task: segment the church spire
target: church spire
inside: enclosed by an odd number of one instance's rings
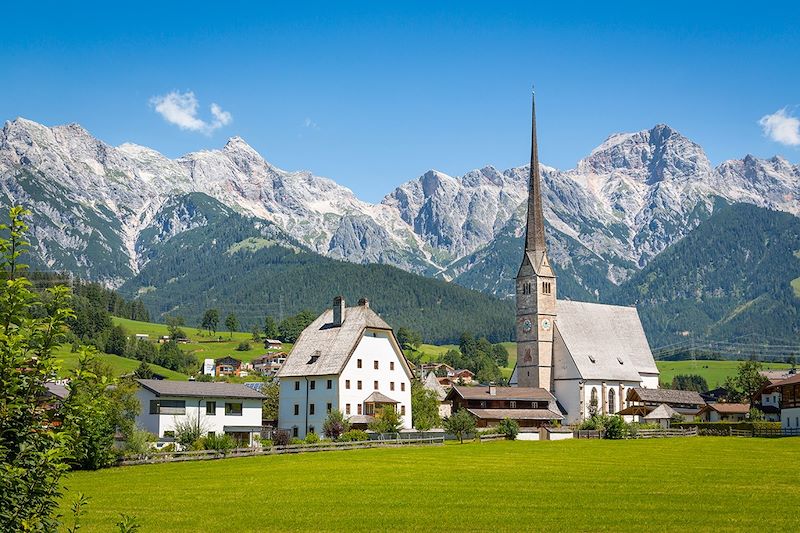
[[[536,125],[535,93],[532,93],[532,122],[531,155],[528,205],[525,248],[526,251],[534,251],[545,252],[545,247],[544,222],[542,209],[541,190],[541,183],[539,166]]]

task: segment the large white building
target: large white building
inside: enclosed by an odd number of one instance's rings
[[[360,299],[358,306],[346,308],[343,297],[336,297],[333,303],[333,308],[324,312],[302,332],[278,374],[280,381],[279,428],[290,430],[295,437],[303,438],[309,432],[322,433],[323,423],[331,410],[339,410],[355,426],[366,426],[379,408],[392,404],[402,417],[403,428],[411,428],[411,385],[412,373],[390,326],[371,309],[366,299]]]
[[[140,404],[140,411],[136,418],[137,426],[153,434],[161,440],[169,440],[175,437],[176,423],[188,421],[198,424],[203,434],[229,434],[246,447],[253,444],[253,436],[260,433],[262,425],[262,405],[265,398],[261,393],[241,384],[144,379],[140,379],[137,394]]]
[[[635,308],[560,300],[556,298],[556,275],[547,256],[538,155],[534,104],[533,110],[530,179],[524,255],[516,280],[517,317],[516,321],[517,365],[512,376],[512,383],[524,387],[542,388],[553,393],[565,415],[565,423],[575,423],[589,416],[590,410],[605,413],[615,413],[621,409],[628,390],[633,387],[657,388],[659,373]]]

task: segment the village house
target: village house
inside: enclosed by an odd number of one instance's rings
[[[214,365],[214,376],[240,376],[242,373],[242,361],[239,360],[230,356],[226,356],[215,360]]]
[[[788,370],[767,370],[759,372],[769,381],[762,388],[753,398],[754,407],[760,410],[768,421],[781,421],[780,414],[781,390],[780,383],[796,375],[796,369]]]
[[[265,339],[264,342],[264,347],[267,349],[274,349],[279,350],[283,348],[283,345],[281,341],[276,339]]]
[[[276,353],[268,353],[255,358],[251,362],[252,367],[255,372],[267,376],[276,376],[286,359],[287,355],[285,352],[278,352]]]
[[[153,434],[160,440],[172,440],[175,436],[176,423],[189,421],[198,424],[202,434],[230,435],[245,447],[253,444],[253,436],[258,435],[262,427],[262,407],[264,395],[253,389],[240,384],[187,381],[149,380],[140,379],[137,394],[140,404],[140,411],[136,418],[136,425]]]
[[[737,422],[744,421],[747,417],[751,406],[747,403],[729,403],[719,402],[706,404],[700,411],[698,415],[700,419],[706,422]]]
[[[551,391],[566,414],[565,421],[570,424],[580,422],[595,412],[609,414],[617,412],[630,389],[635,387],[658,388],[659,374],[636,308],[573,301],[557,300],[557,279],[547,255],[536,130],[535,101],[532,112],[532,138],[527,220],[523,258],[516,279],[516,321],[517,363],[510,381],[513,386]]]
[[[498,387],[493,385],[476,387],[454,385],[445,399],[452,402],[452,411],[455,412],[461,409],[465,409],[476,418],[477,427],[489,427],[498,425],[503,419],[508,418],[516,421],[522,427],[538,427],[547,425],[554,421],[560,422],[564,417],[559,411],[556,401],[552,394],[543,388],[511,387]]]
[[[795,434],[800,434],[800,373],[793,376],[782,381],[777,384],[780,388],[780,406],[781,412],[780,416],[781,424],[781,428],[785,431]]]
[[[625,400],[626,407],[617,413],[630,422],[639,422],[647,419],[648,415],[658,408],[663,405],[687,419],[691,419],[699,414],[700,410],[706,403],[698,392],[691,391],[668,389],[650,389],[639,387],[635,387],[628,390]]]
[[[291,431],[294,436],[302,438],[308,433],[320,432],[329,412],[335,409],[341,411],[354,427],[365,427],[384,406],[393,406],[401,416],[403,429],[411,429],[411,386],[412,372],[390,326],[370,308],[368,300],[362,298],[356,307],[346,307],[344,299],[338,295],[333,302],[333,309],[326,310],[302,332],[279,372],[280,388],[279,427]]]

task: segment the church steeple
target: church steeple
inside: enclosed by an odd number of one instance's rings
[[[525,248],[526,252],[534,251],[539,252],[545,252],[544,220],[542,211],[541,190],[541,184],[538,151],[535,98],[535,93],[532,93],[532,121],[531,154],[529,177],[529,185],[528,206]]]
[[[531,165],[529,174],[528,209],[525,232],[525,248],[520,268],[516,278],[516,301],[517,381],[520,387],[540,387],[548,390],[552,389],[553,353],[553,344],[556,313],[556,276],[547,258],[542,207],[541,180],[539,168],[535,100],[532,105]]]

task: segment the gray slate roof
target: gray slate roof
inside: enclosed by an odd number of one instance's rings
[[[643,417],[646,420],[651,420],[670,419],[674,416],[680,414],[668,405],[666,404],[661,404],[652,411]]]
[[[368,396],[364,401],[364,403],[387,403],[395,404],[400,403],[383,394],[377,391],[375,391]]]
[[[56,398],[61,400],[66,399],[69,395],[69,389],[63,385],[58,384],[53,382],[46,382],[45,386],[49,394]]]
[[[138,379],[138,383],[143,387],[159,396],[175,396],[207,398],[228,398],[261,399],[266,398],[263,394],[242,384],[217,382],[177,381],[145,379]]]
[[[279,372],[277,377],[307,376],[312,375],[335,375],[340,373],[360,340],[366,328],[391,330],[390,326],[367,306],[346,307],[342,326],[333,326],[333,310],[329,309],[324,312],[302,332]],[[312,357],[317,357],[316,362],[311,363]]]
[[[638,387],[634,387],[628,391],[627,398],[635,400],[637,396],[639,401],[651,403],[682,404],[692,404],[703,405],[706,403],[700,395],[700,394],[694,391],[690,391],[670,389],[650,389]]]
[[[447,395],[447,392],[443,386],[439,382],[434,372],[429,372],[423,384],[424,388],[431,390],[436,394],[440,402],[444,400]]]
[[[641,381],[640,373],[659,374],[638,315],[636,308],[592,303],[558,300],[556,308],[557,313],[555,321],[556,329],[572,356],[582,379],[604,379],[626,381]]]

